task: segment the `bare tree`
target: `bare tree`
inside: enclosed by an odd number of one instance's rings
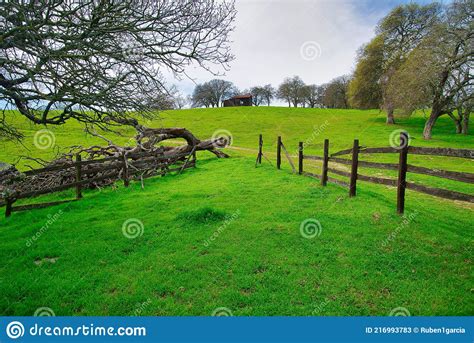
[[[164,93],[160,93],[156,94],[153,98],[148,99],[146,105],[149,109],[154,110],[171,110],[175,108],[174,104],[174,100],[171,94],[170,94],[166,92],[162,92]]]
[[[178,90],[173,94],[173,100],[174,108],[177,109],[183,109],[186,105],[188,103],[188,99]]]
[[[106,129],[118,121],[129,118],[132,112],[149,118],[154,115],[147,106],[148,100],[166,91],[159,71],[164,67],[178,75],[183,74],[185,67],[194,62],[208,70],[215,64],[226,66],[233,59],[228,42],[236,12],[233,1],[219,1],[123,0],[119,1],[91,0],[40,0],[34,1],[12,0],[2,2],[0,20],[2,28],[0,43],[0,99],[19,110],[21,114],[35,124],[60,125],[72,119],[85,123],[94,124]],[[9,120],[8,111],[4,111],[0,129],[3,134],[18,138],[22,135]]]
[[[304,89],[304,103],[309,107],[313,108],[322,106],[323,102],[323,98],[325,90],[324,87],[316,85],[312,84],[314,85],[306,85]]]
[[[334,79],[327,84],[323,86],[324,88],[323,101],[323,105],[328,108],[349,108],[348,98],[347,94],[350,81],[350,77],[348,75],[344,75]]]
[[[265,95],[266,95],[264,87],[256,86],[254,87],[252,87],[249,92],[243,92],[246,93],[250,93],[252,96],[252,103],[254,106],[258,106],[262,104],[266,99]]]
[[[214,107],[216,103],[213,103],[213,100],[212,93],[208,84],[204,83],[205,84],[198,84],[194,89],[193,93],[191,97],[192,107]]]
[[[147,104],[150,109],[160,110],[181,109],[186,105],[187,100],[178,89],[174,84],[170,89],[162,93],[157,94],[154,98],[150,98]]]
[[[268,85],[263,86],[263,95],[267,104],[267,106],[270,106],[271,100],[275,97],[276,93],[276,91],[272,85],[270,84],[266,84]]]
[[[202,84],[197,85],[194,90],[192,98],[193,107],[219,107],[225,99],[232,96],[237,95],[238,91],[232,82],[218,79],[214,79],[209,81]]]
[[[304,87],[305,85],[302,79],[298,76],[295,76],[291,78],[286,78],[283,82],[278,88],[277,95],[279,98],[288,102],[290,108],[292,104],[295,107],[303,103],[303,99]]]
[[[288,107],[291,107],[291,99],[292,101],[291,94],[291,88],[289,84],[290,83],[284,82],[278,87],[278,89],[276,93],[277,98],[278,98],[287,102],[288,103]]]
[[[238,94],[238,90],[237,89],[232,82],[224,80],[218,79],[213,79],[206,83],[206,84],[209,89],[211,96],[211,103],[217,107],[220,107],[223,101],[227,98],[234,96]]]

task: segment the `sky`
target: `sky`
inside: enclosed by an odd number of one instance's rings
[[[375,35],[374,30],[379,20],[398,4],[409,2],[401,0],[236,0],[237,17],[235,23],[235,30],[231,36],[231,46],[235,59],[230,65],[230,70],[226,71],[214,67],[213,72],[225,73],[221,78],[231,81],[241,90],[247,89],[253,86],[271,84],[276,87],[286,77],[298,75],[308,84],[322,84],[338,76],[351,73],[354,69],[356,54],[359,47],[370,40]],[[185,79],[179,81],[164,73],[168,83],[175,84],[185,94],[191,94],[196,83],[201,83],[216,77],[210,73],[197,67],[190,67],[187,71],[193,80]],[[421,4],[428,1],[416,1]]]

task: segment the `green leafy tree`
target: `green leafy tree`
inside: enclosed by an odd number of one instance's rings
[[[415,3],[396,6],[378,25],[376,31],[376,37],[363,49],[359,56],[354,78],[349,89],[349,98],[351,103],[360,108],[369,108],[375,105],[386,110],[387,114],[387,124],[395,124],[394,111],[395,107],[392,99],[387,91],[393,76],[406,59],[408,55],[430,31],[439,19],[440,6],[436,3],[423,6]]]
[[[349,103],[352,107],[364,109],[380,108],[382,105],[382,90],[379,82],[382,76],[384,55],[384,42],[382,36],[376,36],[373,40],[359,51],[357,63],[353,78],[350,83],[348,89],[348,99]]]
[[[469,116],[473,108],[473,98],[474,78],[473,74],[474,52],[474,23],[473,19],[474,7],[474,2],[470,0],[460,0],[448,5],[444,13],[442,22],[438,23],[429,36],[425,37],[419,46],[410,53],[406,61],[395,74],[388,91],[396,106],[402,108],[408,113],[421,108],[431,108],[431,112],[424,129],[423,133],[424,139],[431,139],[432,131],[437,119],[443,115],[448,115],[456,122],[457,132],[468,133]]]

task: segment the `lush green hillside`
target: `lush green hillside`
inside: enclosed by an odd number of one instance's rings
[[[236,108],[202,109],[193,109],[161,112],[157,120],[143,123],[151,127],[174,126],[187,128],[202,138],[210,137],[216,131],[225,129],[232,133],[235,147],[257,148],[258,133],[264,134],[265,143],[269,146],[275,144],[277,135],[281,135],[288,148],[296,149],[299,140],[305,142],[309,151],[321,151],[323,139],[330,138],[332,150],[350,147],[354,138],[358,138],[363,146],[388,146],[391,132],[397,129],[405,129],[410,133],[413,145],[474,148],[474,136],[455,135],[452,120],[446,117],[440,119],[434,131],[433,139],[429,141],[423,140],[421,135],[424,122],[423,114],[404,119],[399,119],[399,125],[391,126],[385,125],[385,114],[376,110],[361,111],[357,110],[322,109],[271,107]],[[19,154],[50,157],[54,154],[54,149],[38,150],[33,144],[34,134],[43,127],[28,123],[16,113],[15,121],[20,124],[26,136],[23,145],[1,142],[4,148],[0,152],[0,160],[14,161],[14,156]],[[55,135],[57,148],[78,144],[89,145],[102,142],[100,140],[86,135],[78,123],[70,123],[60,127],[48,127]],[[119,131],[127,137],[114,136],[117,142],[125,143],[135,132],[130,129],[123,129]]]
[[[351,147],[354,138],[358,138],[363,146],[389,146],[392,131],[404,129],[411,133],[411,145],[441,147],[468,148],[474,149],[474,136],[455,135],[452,120],[446,117],[440,119],[434,132],[434,139],[427,141],[422,139],[424,119],[422,114],[408,118],[399,120],[400,125],[390,126],[385,125],[385,114],[376,110],[362,111],[356,110],[316,109],[265,107],[235,108],[196,109],[162,112],[159,119],[143,124],[152,127],[168,127],[172,126],[185,127],[201,138],[210,138],[214,133],[226,130],[232,134],[234,148],[257,149],[259,132],[264,135],[264,148],[269,158],[274,159],[274,155],[277,135],[281,135],[287,149],[295,156],[299,140],[305,143],[305,153],[310,154],[314,153],[321,154],[324,138],[330,138],[330,151],[335,151]],[[26,137],[22,144],[6,142],[1,142],[4,148],[0,150],[0,161],[14,163],[20,155],[39,157],[49,160],[59,151],[64,151],[66,147],[79,144],[89,146],[95,144],[105,144],[100,139],[86,135],[79,124],[72,123],[59,127],[48,127],[54,134],[55,146],[45,149],[39,149],[33,144],[35,133],[45,128],[27,123],[17,114],[16,120],[21,123]],[[421,156],[410,156],[409,162],[416,165],[456,171],[474,171],[474,162],[455,158],[445,158]],[[409,175],[410,180],[424,182],[429,185],[465,192],[474,192],[474,185],[464,184],[447,180],[415,175]],[[119,144],[134,143],[129,139],[135,134],[133,129],[120,129],[121,136],[109,134]],[[397,162],[397,155],[382,155],[364,156],[365,159],[386,162]],[[319,163],[311,163],[306,166],[308,171],[319,171]],[[255,156],[256,152],[239,149],[239,154]],[[19,167],[24,168],[26,164],[35,165],[32,161],[21,160]],[[378,171],[361,169],[365,174],[374,174]],[[383,175],[395,175],[395,173],[385,171]]]
[[[58,315],[210,315],[216,308],[226,307],[235,315],[388,315],[394,308],[404,307],[413,315],[472,315],[472,228],[473,222],[472,205],[442,200],[408,191],[405,219],[395,214],[395,189],[361,182],[357,198],[347,198],[347,190],[333,184],[323,189],[317,180],[291,174],[287,163],[280,172],[267,162],[255,169],[255,152],[241,149],[228,149],[232,159],[218,160],[206,152],[198,153],[198,167],[180,175],[148,179],[143,190],[138,182],[126,189],[122,187],[87,192],[81,201],[28,212],[14,213],[10,219],[0,219],[0,290],[0,313],[6,315],[32,315],[38,307],[49,307]],[[319,153],[323,138],[329,138],[337,149],[349,147],[355,136],[368,146],[387,146],[392,127],[385,126],[383,115],[375,111],[354,111],[274,108],[222,109],[172,111],[162,114],[162,120],[148,125],[183,126],[205,139],[221,128],[228,130],[234,135],[234,147],[255,149],[259,132],[264,134],[268,156],[273,162],[274,139],[281,134],[287,147],[294,151],[299,140],[309,143],[307,151]],[[474,148],[473,137],[452,135],[453,125],[449,120],[441,120],[431,142],[421,140],[423,118],[415,117],[403,121],[396,129],[406,128],[414,138],[412,144]],[[21,154],[51,158],[53,151],[36,149],[32,142],[37,127],[23,125],[26,133],[25,147],[11,143],[3,143],[0,160],[12,162]],[[59,149],[72,144],[90,145],[98,141],[84,135],[76,124],[53,129]],[[454,159],[425,157],[409,162],[474,172],[473,163]],[[417,181],[473,193],[473,187],[421,176]],[[123,234],[123,224],[132,219],[143,223],[143,233],[132,240]],[[319,235],[306,239],[299,227],[309,219],[319,220]],[[37,200],[72,198],[73,191],[43,197]],[[313,134],[315,125],[324,129],[318,134]],[[307,169],[318,170],[318,164],[307,165]],[[116,138],[125,144],[127,138]]]

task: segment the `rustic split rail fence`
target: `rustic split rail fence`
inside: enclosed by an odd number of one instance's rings
[[[67,176],[75,175],[75,181],[51,187],[41,187],[33,191],[21,192],[16,192],[7,196],[4,200],[0,202],[0,206],[5,206],[5,216],[9,217],[13,211],[21,211],[45,207],[80,199],[83,197],[82,190],[87,187],[101,181],[108,180],[112,183],[118,180],[123,180],[124,186],[128,187],[131,179],[143,180],[143,179],[158,175],[164,176],[169,173],[177,171],[179,173],[186,169],[196,166],[196,155],[194,151],[187,153],[172,155],[164,155],[156,151],[154,152],[142,152],[133,154],[133,157],[125,155],[116,157],[110,157],[93,160],[82,160],[79,154],[76,155],[75,161],[53,166],[25,171],[19,176],[12,179],[13,186],[15,181],[20,179],[24,182],[30,178],[54,171],[65,171]],[[44,203],[14,206],[15,202],[20,199],[30,198],[45,194],[53,193],[69,189],[75,188],[76,195],[75,199]],[[103,175],[96,176],[99,173]]]
[[[403,215],[405,204],[405,189],[409,189],[419,192],[447,199],[474,203],[474,195],[443,189],[426,186],[407,181],[407,173],[422,174],[467,183],[474,183],[474,173],[432,169],[408,164],[408,155],[426,155],[446,157],[453,157],[474,160],[474,150],[465,149],[419,147],[409,146],[408,133],[402,132],[400,136],[400,145],[396,147],[360,147],[358,138],[354,140],[352,148],[339,151],[329,154],[330,143],[328,139],[324,140],[323,156],[305,155],[303,142],[299,142],[298,155],[298,174],[313,177],[320,180],[323,187],[329,182],[348,188],[350,198],[357,195],[357,180],[397,187],[397,212]],[[386,163],[363,161],[359,161],[359,155],[364,154],[393,153],[399,155],[399,163]],[[383,178],[359,174],[358,169],[360,167],[398,171],[398,179]],[[284,151],[295,174],[297,172],[280,136],[277,140],[277,168],[281,169],[281,152]],[[322,170],[320,175],[304,171],[304,160],[318,160],[322,162]],[[352,171],[348,172],[329,167],[329,162],[351,166]],[[260,134],[259,145],[259,154],[256,161],[261,163],[262,149],[262,138]],[[349,178],[349,182],[342,181],[328,175],[328,173]],[[351,159],[337,157],[351,154]]]

